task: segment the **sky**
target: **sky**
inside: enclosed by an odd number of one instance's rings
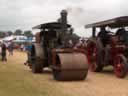
[[[76,33],[81,36],[86,37],[90,35],[91,31],[86,29],[83,27],[87,24],[103,20],[109,19],[120,16],[128,15],[127,9],[128,11],[127,3],[128,5],[128,0],[0,0],[0,24],[0,30],[13,30],[13,31],[17,29],[27,30],[31,30],[32,27],[39,24],[48,22],[55,21],[60,17],[60,11],[64,9],[66,9],[68,12],[68,23],[70,23],[74,28],[75,33]]]

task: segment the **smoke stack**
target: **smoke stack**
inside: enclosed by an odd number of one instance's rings
[[[62,32],[64,32],[64,34],[67,30],[67,11],[66,10],[62,10],[61,13],[61,20],[62,28]]]

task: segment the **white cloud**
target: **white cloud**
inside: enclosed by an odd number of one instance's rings
[[[102,20],[109,19],[115,17],[117,17],[123,15],[128,15],[127,10],[128,9],[127,4],[128,1],[126,0],[0,0],[0,13],[1,11],[0,17],[0,21],[2,22],[0,25],[0,30],[14,30],[18,28],[25,29],[31,29],[32,26],[42,23],[51,21],[55,21],[58,17],[59,18],[60,11],[63,9],[68,9],[69,13],[68,20],[75,28],[76,29],[75,32],[82,36],[85,35],[85,36],[90,34],[91,33],[88,34],[85,32],[84,25],[90,23],[91,23]]]

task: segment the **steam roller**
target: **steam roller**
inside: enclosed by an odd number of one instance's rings
[[[36,33],[35,38],[36,36],[36,42],[33,44],[30,52],[28,52],[28,63],[27,65],[29,66],[33,73],[41,73],[45,67],[48,67],[52,69],[53,76],[55,80],[65,80],[63,81],[72,80],[84,80],[86,77],[88,73],[88,63],[87,58],[85,52],[85,50],[81,49],[75,49],[70,46],[69,45],[67,42],[72,39],[73,35],[72,31],[71,30],[71,25],[67,24],[67,13],[64,9],[61,13],[61,18],[56,22],[51,22],[38,25],[32,28],[35,29],[40,29],[40,32]]]

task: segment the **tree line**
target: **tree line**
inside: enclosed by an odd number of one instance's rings
[[[23,35],[29,37],[33,37],[33,34],[31,30],[27,30],[23,31],[20,29],[16,29],[18,30],[13,31],[15,32],[11,31],[0,31],[0,38],[3,38],[7,36],[16,35]]]

